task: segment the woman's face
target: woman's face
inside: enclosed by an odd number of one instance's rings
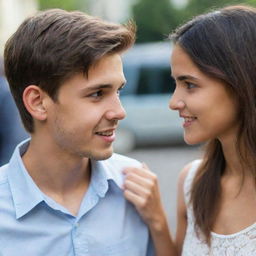
[[[179,111],[180,117],[184,119],[183,125],[184,131],[184,139],[187,144],[195,144],[207,141],[216,138],[223,142],[233,140],[237,134],[238,128],[238,112],[236,103],[233,96],[231,94],[227,89],[225,83],[217,79],[212,78],[206,75],[201,71],[197,67],[183,49],[178,44],[174,48],[171,58],[172,75],[176,82],[176,88],[169,104],[171,109]]]

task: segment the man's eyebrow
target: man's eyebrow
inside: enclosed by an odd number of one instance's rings
[[[82,88],[81,91],[83,92],[87,92],[103,89],[108,89],[113,88],[113,85],[111,84],[95,84],[97,85],[92,85],[85,88]],[[119,86],[122,87],[126,84],[126,81],[125,81]]]
[[[95,84],[97,85],[92,85],[81,89],[81,91],[85,92],[90,91],[102,89],[108,88],[112,88],[113,86],[110,84]]]

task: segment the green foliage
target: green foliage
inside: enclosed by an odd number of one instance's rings
[[[185,10],[182,10],[186,13],[184,16],[189,19],[190,18],[193,16],[207,12],[217,8],[220,8],[231,5],[236,5],[247,4],[254,5],[255,7],[256,1],[254,0],[243,0],[245,1],[237,0],[190,0],[188,5],[186,6]]]
[[[255,7],[256,7],[256,0],[250,0],[246,1],[246,3]]]
[[[163,40],[164,37],[169,34],[171,27],[172,29],[172,24],[176,24],[175,15],[173,15],[173,8],[171,5],[169,0],[142,0],[133,6],[133,15],[136,22],[138,28],[137,37],[137,42],[154,41]]]
[[[133,8],[133,15],[138,27],[138,37],[137,42],[158,41],[162,41],[173,30],[179,25],[190,19],[196,15],[204,13],[213,9],[220,8],[228,5],[241,4],[246,4],[256,6],[256,0],[190,0],[188,3],[183,9],[175,9],[171,4],[170,0],[140,0]]]
[[[80,5],[81,1],[79,0],[39,0],[39,7],[42,11],[44,9],[55,8],[59,8],[67,10],[75,10],[80,8]]]

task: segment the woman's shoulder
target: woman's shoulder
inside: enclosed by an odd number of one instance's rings
[[[188,203],[189,199],[190,192],[193,180],[198,169],[198,168],[202,162],[202,159],[198,159],[191,162],[184,166],[180,173],[178,183],[182,188],[184,193],[185,201],[186,205]]]
[[[194,177],[197,170],[202,161],[202,159],[197,159],[185,165],[181,171],[179,175],[179,181],[183,181],[182,182],[184,185],[187,181],[192,179],[193,181],[193,177]]]

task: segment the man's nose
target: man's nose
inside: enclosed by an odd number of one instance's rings
[[[118,98],[114,100],[111,105],[111,108],[107,111],[106,116],[108,120],[121,120],[125,118],[126,114],[126,112],[122,105],[122,104],[119,98]]]

